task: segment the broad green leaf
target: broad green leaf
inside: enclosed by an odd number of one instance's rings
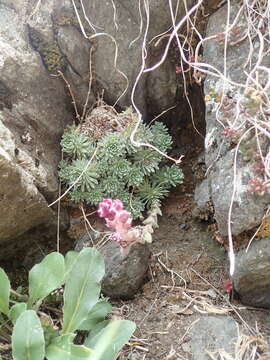
[[[71,348],[72,342],[75,336],[75,334],[67,334],[54,338],[51,342],[46,349],[46,358],[49,360],[70,360]]]
[[[26,310],[27,306],[27,304],[23,302],[22,303],[18,303],[12,306],[10,310],[8,315],[11,320],[13,324],[15,324],[20,315]]]
[[[84,360],[89,359],[92,352],[92,350],[88,348],[83,345],[74,345],[72,342],[76,334],[65,334],[67,335],[60,336],[52,340],[51,344],[47,347],[46,352],[46,358],[49,360]]]
[[[129,339],[133,333],[135,329],[135,323],[127,320],[116,320],[111,322],[103,329],[93,338],[91,340],[91,333],[83,344],[92,349],[93,352],[89,359],[90,360],[115,360],[119,351],[123,346]]]
[[[69,251],[65,256],[65,283],[68,278],[70,274],[74,264],[76,260],[79,255],[79,252],[75,251]]]
[[[86,319],[90,311],[97,302],[100,294],[100,282],[105,272],[105,267],[103,257],[96,249],[90,248],[84,248],[79,254],[74,264],[65,286],[64,296],[63,319],[63,325],[62,334],[66,334],[74,331],[79,328],[80,324]]]
[[[7,315],[9,311],[9,305],[10,287],[10,282],[8,277],[4,270],[1,267],[0,270],[0,312],[2,312]]]
[[[64,276],[65,268],[64,257],[59,253],[55,252],[48,255],[43,259],[41,263],[37,264],[30,270],[29,275],[29,295],[28,306],[32,307],[37,300],[41,300],[51,293],[54,290],[58,288],[62,285],[64,281]]]
[[[88,331],[92,329],[98,323],[104,320],[104,319],[108,313],[112,311],[112,307],[106,300],[102,300],[97,303],[91,310],[87,316],[86,320],[79,326],[80,331],[81,330],[86,330]]]
[[[83,345],[76,345],[72,344],[71,347],[71,353],[70,360],[78,360],[89,359],[91,354],[92,354],[92,350],[88,348]]]
[[[98,323],[91,331],[89,337],[90,340],[90,337],[92,342],[93,339],[93,345],[94,345],[96,341],[94,340],[95,336],[99,334],[101,330],[107,326],[111,321],[112,320],[105,320],[103,321]],[[89,347],[88,345],[90,344],[86,345]]]
[[[14,360],[43,360],[45,355],[45,343],[44,339],[43,330],[39,319],[35,311],[31,310],[26,310],[20,315],[15,324],[12,335],[12,354]]]

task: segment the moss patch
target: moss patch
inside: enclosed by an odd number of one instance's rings
[[[44,64],[48,71],[53,72],[59,71],[64,71],[66,67],[67,63],[65,56],[62,53],[58,44],[56,40],[51,42],[47,42],[43,39],[41,34],[35,29],[28,26],[28,30],[29,40],[32,46],[40,55]]]

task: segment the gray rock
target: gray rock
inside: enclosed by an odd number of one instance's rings
[[[237,168],[237,174],[235,180],[235,191],[232,212],[232,233],[235,235],[239,234],[244,231],[252,228],[260,223],[264,215],[270,200],[269,195],[261,196],[248,192],[248,181],[252,172],[252,164],[248,163],[241,163],[239,160],[239,165]],[[233,172],[234,151],[230,151],[221,159],[216,164],[215,169],[211,174],[209,178],[211,186],[211,196],[215,209],[215,218],[218,224],[219,232],[223,235],[227,235],[228,229],[228,212],[232,196],[234,179]]]
[[[57,168],[60,157],[60,149],[59,140],[67,123],[72,120],[66,105],[66,93],[62,83],[56,77],[51,77],[40,58],[39,54],[32,49],[28,42],[28,33],[26,24],[29,14],[23,2],[6,2],[5,6],[1,1],[0,9],[0,150],[1,173],[0,178],[0,193],[1,207],[6,210],[1,214],[0,225],[0,242],[2,247],[1,256],[5,257],[12,254],[15,248],[24,247],[26,242],[18,240],[18,237],[34,228],[43,225],[55,227],[54,213],[48,206],[48,202],[57,197],[58,191],[58,185]]]
[[[236,163],[234,172],[235,154],[235,145],[231,145],[221,134],[223,128],[220,123],[216,119],[216,110],[219,102],[213,99],[206,104],[206,126],[205,149],[205,160],[208,171],[208,175],[210,190],[210,194],[215,210],[215,216],[218,226],[221,235],[228,235],[228,214],[232,199],[233,189],[235,190],[232,207],[231,228],[232,234],[237,235],[246,230],[252,229],[256,225],[260,223],[265,212],[270,200],[269,194],[265,193],[265,196],[258,196],[247,191],[248,185],[248,181],[253,177],[257,176],[253,169],[254,161],[250,161],[239,151],[237,155]],[[227,56],[227,76],[233,81],[237,83],[245,83],[247,78],[244,69],[244,64],[248,58],[250,46],[248,41],[243,41],[236,45],[228,47]],[[222,79],[217,77],[207,76],[204,85],[206,95],[213,91],[218,95],[222,94],[223,86],[228,99],[235,104],[241,95],[242,90],[231,84],[224,84]],[[223,47],[215,40],[205,42],[204,53],[204,62],[213,66],[223,73],[224,62]],[[206,33],[206,36],[222,33],[226,26],[225,20],[227,15],[227,5],[221,8],[210,17]],[[234,105],[230,112],[223,116],[224,126],[228,125],[225,120],[228,119],[233,123],[236,116]],[[230,3],[230,11],[231,19],[234,19],[239,9],[240,4],[237,2]],[[247,121],[244,112],[237,117],[238,122],[234,124],[236,126]],[[247,26],[244,15],[237,23],[238,26],[245,28]],[[262,148],[266,145],[261,142]],[[256,61],[256,53],[253,60]],[[269,57],[263,61],[269,61]]]
[[[238,330],[236,322],[232,318],[224,316],[202,316],[199,320],[194,326],[191,331],[191,340],[188,344],[189,346],[189,350],[193,356],[193,360],[209,360],[206,350],[210,352],[214,352],[220,349],[223,349],[230,354],[233,355],[234,351],[234,343],[236,342],[238,335]]]
[[[95,241],[100,237],[100,233],[95,231],[89,230],[87,234],[86,232],[84,235],[80,237],[76,243],[75,248],[74,250],[79,252],[80,251],[86,247],[88,247],[92,245],[94,241]]]
[[[193,216],[203,221],[207,221],[211,218],[213,218],[214,209],[213,209],[211,196],[210,191],[210,183],[209,179],[205,178],[200,184],[196,186],[194,196],[194,198],[196,205],[193,210],[192,213]]]
[[[127,106],[131,105],[131,94],[132,88],[141,66],[141,47],[144,33],[140,33],[140,26],[141,22],[138,3],[126,3],[121,0],[114,1],[116,10],[116,24],[113,20],[113,16],[114,10],[111,2],[104,3],[99,0],[94,0],[90,2],[85,2],[85,7],[88,17],[105,32],[113,36],[117,44],[118,48],[117,68],[127,76],[129,85],[125,94],[123,93],[127,85],[126,79],[116,70],[114,65],[115,51],[115,44],[109,37],[103,36],[96,37],[97,45],[97,49],[94,54],[96,78],[99,87],[105,89],[104,97],[110,103],[114,103],[123,94],[118,103],[121,106]],[[145,73],[139,82],[135,95],[135,100],[137,105],[144,115],[151,113],[159,113],[175,104],[175,99],[179,77],[175,72],[175,64],[168,59],[158,68],[152,72]],[[147,40],[148,44],[148,50],[147,65],[151,66],[158,62],[163,54],[164,48],[168,38],[161,40],[157,45],[155,40],[149,45],[150,40],[168,30],[171,25],[171,17],[169,8],[166,2],[162,0],[157,0],[150,4],[150,19],[158,19],[158,21],[150,21]],[[181,19],[185,11],[184,4],[180,1],[178,9],[177,19]],[[176,8],[177,0],[172,0],[172,6]],[[192,1],[188,0],[186,5],[191,7]],[[145,19],[143,10],[143,21],[145,26]]]
[[[194,199],[196,203],[199,208],[203,209],[207,208],[207,205],[210,200],[211,202],[211,199],[209,189],[209,181],[210,180],[206,179],[196,187],[194,195]]]
[[[239,251],[236,257],[236,266],[233,278],[234,287],[240,297],[241,302],[246,305],[257,307],[261,307],[270,308],[270,238],[265,238],[258,241],[254,241],[246,253],[246,250]]]
[[[196,186],[194,194],[194,200],[196,204],[196,206],[193,210],[193,216],[194,216],[201,219],[208,220],[208,219],[211,214],[210,207],[211,201],[210,188],[210,184],[209,179],[205,178],[200,184]]]
[[[111,298],[132,299],[144,283],[149,262],[150,255],[150,251],[147,245],[137,243],[131,247],[129,254],[125,258],[121,254],[118,245],[113,242],[109,242],[99,251],[104,255],[105,261],[105,276],[102,282],[102,292]]]

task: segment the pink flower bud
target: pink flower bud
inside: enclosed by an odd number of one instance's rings
[[[118,243],[120,243],[122,239],[121,235],[119,233],[115,232],[116,233],[112,233],[109,237],[109,239]]]
[[[116,223],[115,219],[111,220],[110,220],[107,218],[105,218],[106,224],[107,227],[110,228],[116,228]]]
[[[113,201],[113,207],[116,211],[120,211],[123,210],[123,203],[119,200],[117,199]]]
[[[120,213],[119,211],[118,217],[119,221],[124,224],[125,222],[126,224],[127,220],[131,218],[131,214],[128,212],[124,210],[123,209]]]
[[[230,294],[232,292],[233,288],[233,281],[228,279],[229,280],[225,280],[223,283],[223,286],[225,291]]]
[[[109,213],[109,206],[106,204],[100,203],[99,205],[98,214],[99,216],[103,218],[103,217],[107,217],[107,216]]]
[[[107,219],[111,221],[115,219],[117,213],[116,210],[115,210],[112,208],[111,207],[106,217]]]
[[[101,217],[106,218],[109,220],[113,220],[119,210],[122,210],[123,206],[121,201],[120,200],[116,200],[112,201],[111,199],[104,199],[103,201],[99,203],[98,215]]]
[[[110,205],[108,206],[111,207],[113,203],[113,200],[111,199],[103,199],[102,203]]]

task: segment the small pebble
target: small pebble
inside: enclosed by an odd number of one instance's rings
[[[179,225],[181,226],[179,226],[181,230],[188,230],[190,227],[190,225],[185,223],[181,224]]]

